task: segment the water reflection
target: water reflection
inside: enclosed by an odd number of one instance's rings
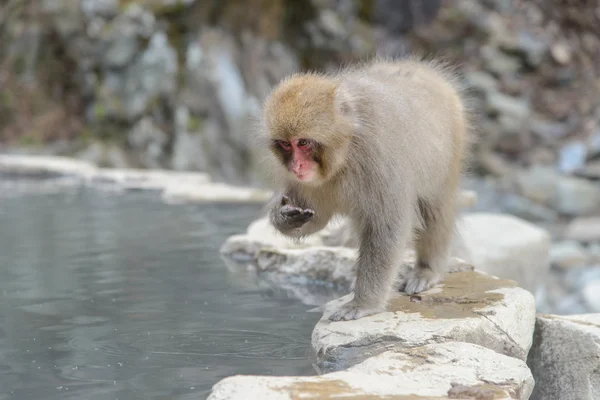
[[[0,388],[0,399],[196,399],[205,397],[213,384],[223,377],[234,374],[313,374],[310,357],[310,334],[320,314],[306,312],[310,307],[295,300],[273,295],[274,291],[248,284],[245,274],[229,274],[217,252],[225,236],[243,231],[260,209],[252,205],[210,206],[166,206],[152,196],[141,194],[116,195],[92,190],[62,190],[58,193],[24,193],[19,196],[0,196]]]

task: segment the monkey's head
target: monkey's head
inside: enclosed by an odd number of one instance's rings
[[[352,125],[341,109],[336,94],[339,85],[335,80],[314,74],[304,74],[290,77],[280,83],[266,101],[264,111],[264,128],[268,137],[270,150],[276,157],[280,166],[284,167],[289,178],[303,184],[314,186],[322,185],[338,174],[345,164],[351,139]]]

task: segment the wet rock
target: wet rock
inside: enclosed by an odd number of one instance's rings
[[[502,355],[472,343],[456,343],[431,344],[411,349],[402,349],[395,351],[388,351],[369,359],[346,370],[312,377],[301,377],[235,376],[223,379],[213,387],[209,400],[257,398],[265,400],[303,398],[398,398],[414,399],[423,398],[448,399],[455,398],[506,399],[527,399],[532,391],[534,382],[529,370],[523,361]]]
[[[598,368],[600,357],[600,314],[562,316],[541,314],[537,316],[534,340],[527,362],[533,374],[535,381],[535,387],[531,396],[531,400],[590,400],[598,398],[600,391],[600,372]]]
[[[590,217],[588,218],[577,218],[571,221],[567,227],[565,234],[566,238],[584,242],[600,242],[600,217]]]
[[[313,331],[312,344],[319,366],[327,370],[339,370],[391,349],[404,349],[422,346],[426,344],[459,341],[481,345],[502,354],[524,360],[531,344],[535,315],[535,302],[532,294],[516,286],[516,282],[494,278],[478,271],[449,273],[439,285],[416,296],[409,296],[399,292],[393,295],[385,312],[351,321],[330,322],[328,318],[336,309],[351,299],[351,294],[326,304],[324,315]]]
[[[454,255],[476,266],[477,269],[501,278],[515,280],[525,289],[535,293],[541,280],[540,278],[545,276],[549,267],[549,255],[551,240],[550,235],[544,230],[531,223],[510,215],[483,213],[471,213],[463,216],[458,226],[459,234],[464,245],[464,249],[455,249]]]
[[[568,240],[570,241],[564,241],[553,244],[550,250],[550,259],[552,266],[562,270],[566,270],[585,266],[589,259],[585,249],[579,242]]]

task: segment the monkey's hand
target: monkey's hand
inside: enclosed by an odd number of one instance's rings
[[[342,321],[355,320],[384,311],[384,307],[371,307],[365,306],[358,304],[354,299],[342,305],[338,310],[337,310],[329,316],[329,320],[334,321]]]
[[[302,227],[305,224],[312,219],[315,214],[314,210],[308,208],[304,208],[298,207],[292,203],[288,197],[284,195],[282,199],[279,211],[280,217],[283,223],[287,229],[294,229]]]

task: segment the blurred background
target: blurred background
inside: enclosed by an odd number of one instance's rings
[[[479,198],[474,210],[510,213],[548,230],[552,234],[551,269],[545,278],[546,293],[538,298],[538,310],[564,314],[600,311],[600,0],[171,0],[1,0],[0,5],[0,147],[3,154],[39,154],[69,156],[109,168],[153,168],[208,172],[216,182],[261,187],[266,182],[248,143],[249,120],[258,115],[262,101],[273,84],[292,72],[313,69],[327,71],[377,53],[389,56],[415,52],[430,56],[440,55],[458,65],[477,110],[477,137],[470,174],[463,186],[475,190]],[[48,271],[48,256],[58,269],[66,258],[80,269],[88,268],[72,255],[95,261],[78,284],[52,287],[69,301],[49,306],[50,296],[39,302],[62,318],[66,308],[75,322],[61,319],[67,336],[88,340],[82,350],[103,345],[77,326],[96,322],[75,320],[89,312],[96,319],[96,309],[71,309],[71,294],[106,303],[112,313],[126,312],[118,297],[143,292],[135,301],[146,298],[148,285],[104,288],[125,280],[128,268],[157,256],[152,240],[165,246],[162,254],[182,250],[176,258],[156,261],[156,276],[143,265],[140,274],[157,285],[156,293],[175,293],[185,288],[193,298],[196,288],[185,279],[199,279],[196,268],[198,236],[212,239],[204,254],[209,265],[217,263],[217,255],[207,256],[229,235],[243,230],[259,211],[252,208],[228,227],[219,212],[167,211],[143,200],[103,200],[94,196],[73,206],[66,199],[32,200],[27,207],[17,200],[2,205],[4,225],[21,228],[2,231],[4,265],[15,264],[1,275],[15,305],[29,304],[18,288],[28,266]],[[182,314],[181,299],[170,299],[164,315],[181,317],[167,323],[180,335],[183,328],[199,332],[198,310],[210,303],[200,298]],[[13,308],[7,313],[19,326],[6,349],[30,350],[21,340],[37,328],[52,325],[30,309],[27,319]],[[74,277],[67,268],[61,274],[37,275],[36,299],[59,276]],[[231,367],[205,379],[204,391],[218,378],[240,371]],[[318,316],[314,313],[297,337],[307,340]],[[71,372],[70,367],[83,361],[61,360],[69,379],[83,372]],[[191,214],[212,226],[184,225]],[[106,258],[115,257],[124,252],[106,274]],[[44,353],[49,366],[62,356]],[[172,273],[161,262],[187,270]],[[32,259],[23,256],[31,249],[39,249]],[[52,376],[47,385],[64,386]],[[151,374],[142,385],[157,384]],[[150,314],[147,319],[157,326],[162,323]],[[133,326],[131,335],[148,328]],[[22,398],[31,398],[33,392],[21,391]],[[122,239],[109,239],[121,229]],[[113,354],[125,354],[127,349],[119,348]],[[198,371],[188,370],[191,381]],[[252,301],[244,298],[239,307]]]

